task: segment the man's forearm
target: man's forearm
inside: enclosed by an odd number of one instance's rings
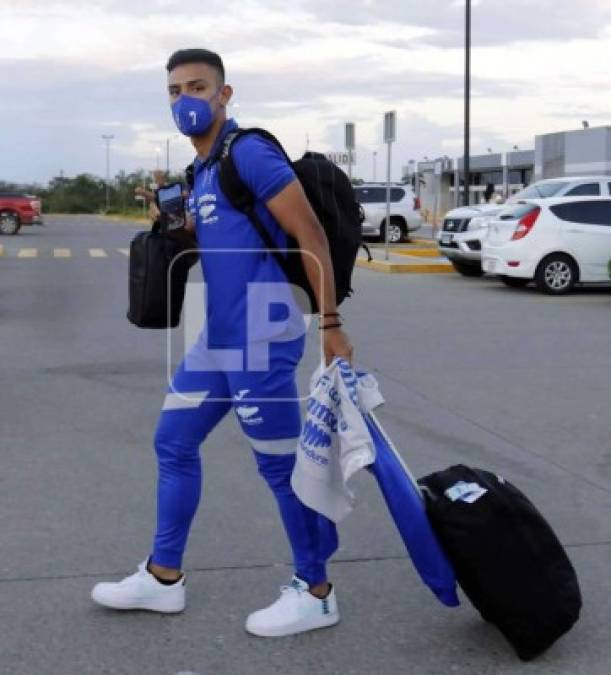
[[[320,314],[326,314],[337,312],[336,301],[336,293],[334,275],[327,239],[320,227],[311,227],[306,235],[301,237],[299,244],[305,271],[317,301]]]

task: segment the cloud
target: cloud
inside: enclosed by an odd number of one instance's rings
[[[109,0],[47,2],[20,0],[2,0],[0,22],[4,29],[0,68],[4,94],[0,114],[0,179],[45,180],[62,168],[67,173],[104,171],[103,133],[113,133],[112,162],[114,169],[154,168],[159,148],[170,138],[172,167],[182,167],[193,153],[188,140],[176,135],[165,95],[165,62],[173,49],[200,45],[222,53],[238,107],[230,109],[243,125],[267,126],[280,137],[293,157],[302,153],[308,134],[313,148],[342,150],[344,121],[355,121],[364,160],[357,170],[371,171],[371,152],[381,150],[381,120],[384,110],[398,110],[399,138],[395,154],[395,172],[410,158],[460,153],[462,138],[464,52],[462,48],[464,3],[446,0],[322,2],[318,0],[261,0],[231,1]],[[611,49],[611,1],[538,0],[536,22],[531,1],[474,0],[473,97],[473,151],[533,146],[535,134],[579,125],[582,118],[609,123],[608,54]]]
[[[531,0],[481,0],[472,2],[472,36],[475,45],[507,45],[521,42],[562,41],[569,39],[596,38],[611,20],[611,2],[607,0],[539,0],[535,3]],[[429,0],[425,3],[359,0],[336,0],[331,4],[324,0],[304,0],[298,5],[320,20],[364,26],[391,20],[395,26],[395,33],[389,35],[389,40],[401,45],[402,39],[401,33],[404,26],[430,28],[434,31],[421,42],[446,47],[457,47],[464,43],[465,1],[445,0]]]

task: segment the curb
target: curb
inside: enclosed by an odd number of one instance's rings
[[[426,239],[412,239],[408,242],[392,244],[388,244],[391,251],[396,250],[400,250],[412,246],[415,248],[438,248],[438,243],[436,240]],[[365,241],[368,247],[375,249],[385,248],[384,242],[371,242]]]
[[[386,273],[401,273],[424,274],[438,274],[455,273],[454,267],[450,264],[438,263],[400,263],[375,260],[369,262],[358,257],[356,261],[356,266],[363,268]]]
[[[445,256],[443,256],[431,249],[421,248],[416,248],[412,249],[402,249],[393,251],[393,255],[421,257],[432,258],[439,258],[445,260]]]
[[[116,222],[125,222],[136,225],[150,224],[150,219],[141,217],[129,216],[103,215],[99,216],[104,219],[110,220]]]
[[[429,239],[412,239],[411,242],[412,243],[417,245],[420,246],[432,248],[437,248],[439,243],[435,240]]]

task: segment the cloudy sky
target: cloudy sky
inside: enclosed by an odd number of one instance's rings
[[[191,160],[191,145],[174,128],[166,98],[164,65],[169,54],[177,48],[201,46],[220,52],[225,61],[228,80],[235,90],[231,112],[243,126],[266,126],[282,140],[292,157],[302,154],[309,134],[311,149],[342,150],[344,121],[356,122],[358,164],[356,174],[371,179],[374,151],[378,151],[377,178],[383,175],[382,117],[385,109],[398,111],[398,141],[394,149],[393,178],[410,159],[461,154],[463,113],[463,40],[464,0],[293,0],[87,0],[0,0],[0,79],[0,179],[44,182],[62,170],[66,176],[82,172],[105,175],[105,152],[101,134],[112,134],[111,172],[165,166],[165,142],[169,137],[171,167],[178,170]],[[533,148],[535,134],[578,127],[584,118],[594,125],[611,124],[611,0],[473,0],[473,152]]]

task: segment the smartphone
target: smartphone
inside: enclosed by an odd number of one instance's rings
[[[177,182],[160,187],[155,191],[156,203],[161,213],[162,222],[166,225],[168,230],[175,230],[185,227],[186,223],[185,201],[183,195],[183,183]]]

